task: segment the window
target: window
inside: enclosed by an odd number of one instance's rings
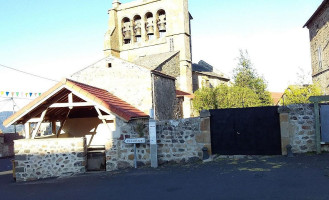
[[[318,49],[318,67],[320,71],[322,68],[322,53],[321,46],[319,46]]]

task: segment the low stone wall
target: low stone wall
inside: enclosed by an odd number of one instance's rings
[[[0,158],[3,157],[10,157],[14,156],[14,140],[22,139],[23,137],[16,133],[7,133],[3,134],[0,134]]]
[[[4,135],[2,134],[0,134],[0,158],[3,157],[4,157],[3,154],[4,138]]]
[[[284,107],[279,108],[280,115],[281,133],[282,145],[282,149],[283,155],[287,155],[286,147],[289,143],[292,147],[293,153],[301,153],[312,152],[316,151],[315,134],[315,119],[314,108],[313,104],[294,104],[296,105],[291,105]],[[328,145],[322,145],[322,151],[328,151]]]
[[[210,118],[188,118],[190,119],[170,120],[157,122],[157,127],[158,159],[159,164],[170,162],[177,162],[175,163],[195,161],[202,159],[202,149],[204,146],[208,147],[210,153],[211,152],[210,129]],[[134,163],[134,154],[133,145],[124,143],[124,138],[134,138],[139,137],[133,125],[139,122],[135,123],[127,124],[121,127],[122,133],[126,133],[126,135],[121,135],[121,137],[113,140],[113,144],[108,144],[106,153],[107,167],[107,171],[132,167]],[[148,124],[146,124],[144,131],[146,139],[146,144],[137,145],[137,155],[138,165],[146,165],[150,164],[150,150],[148,128]]]
[[[46,178],[55,177],[66,176],[74,174],[83,173],[86,171],[86,142],[85,138],[57,138],[55,139],[33,139],[35,140],[27,139],[17,140],[14,142],[15,154],[15,161],[16,181],[27,181]]]

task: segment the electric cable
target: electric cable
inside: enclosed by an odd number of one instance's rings
[[[36,77],[50,81],[56,82],[60,82],[59,81],[52,79],[44,77],[38,75],[23,71],[10,67],[0,64],[1,67],[7,68],[18,72],[26,74],[32,76]]]

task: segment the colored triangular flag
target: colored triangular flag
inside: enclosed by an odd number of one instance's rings
[[[32,96],[32,93],[29,93],[30,97]]]

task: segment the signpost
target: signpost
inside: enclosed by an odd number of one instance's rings
[[[137,167],[137,157],[136,148],[136,144],[142,144],[146,142],[145,138],[128,138],[123,141],[127,144],[134,144],[134,165],[136,169]]]
[[[151,167],[156,168],[158,167],[157,152],[157,146],[156,129],[156,122],[155,120],[151,118],[149,121],[149,128],[150,144],[151,162]]]

